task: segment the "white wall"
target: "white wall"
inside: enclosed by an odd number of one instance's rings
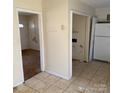
[[[28,29],[28,20],[27,16],[19,15],[19,24],[23,24],[24,27],[22,28],[20,28],[20,32],[21,42],[21,49],[23,50],[24,49],[28,49],[29,47],[29,36],[28,32],[29,34]]]
[[[24,27],[22,28],[20,28],[20,32],[21,42],[21,48],[22,50],[26,49],[30,49],[39,50],[39,36],[38,21],[38,16],[36,15],[31,15],[33,14],[28,15],[24,15],[23,12],[20,16],[19,14],[19,23],[24,25]]]
[[[18,29],[18,20],[17,22],[18,15],[16,11],[17,11],[16,8],[19,8],[31,10],[39,12],[41,12],[42,6],[41,0],[14,0],[14,4],[12,5],[14,5],[13,10],[13,85],[14,87],[24,82],[23,72],[22,65],[21,50],[20,39],[20,35]]]
[[[39,40],[39,33],[38,20],[38,16],[36,15],[30,15],[28,19],[29,25],[28,23],[29,29],[28,28],[29,36],[29,48],[32,49],[36,50],[40,50],[40,49],[39,45],[40,47]]]
[[[98,19],[98,20],[102,21],[103,19],[103,21],[107,19],[107,14],[110,14],[110,8],[109,7],[107,8],[99,8],[95,9],[95,14]]]
[[[77,59],[82,61],[85,60],[86,60],[85,55],[86,55],[85,52],[85,46],[86,40],[85,42],[86,36],[86,17],[84,16],[79,15],[75,14],[73,16],[73,29],[72,38],[76,38],[77,39],[77,43],[73,43],[72,51],[73,57],[72,55],[73,59]],[[80,47],[81,44],[83,47]]]

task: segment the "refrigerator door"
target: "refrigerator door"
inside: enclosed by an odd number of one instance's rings
[[[94,59],[106,61],[108,61],[109,63],[110,59],[110,37],[95,37],[95,41],[94,44],[95,42],[94,47]]]
[[[103,23],[105,24],[102,23],[98,23],[100,24],[96,24],[95,29],[95,36],[110,36],[110,24],[108,23]]]

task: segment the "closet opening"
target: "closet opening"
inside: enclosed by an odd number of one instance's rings
[[[70,22],[70,47],[69,52],[70,50],[69,61],[70,59],[69,67],[70,71],[69,72],[69,76],[70,78],[76,75],[78,74],[76,73],[79,73],[82,68],[82,66],[81,68],[82,63],[87,62],[89,62],[89,46],[90,38],[89,40],[90,30],[90,26],[91,18],[90,16],[83,13],[78,12],[74,11],[71,11],[70,14],[71,14],[70,17],[71,15],[70,19],[71,17]]]

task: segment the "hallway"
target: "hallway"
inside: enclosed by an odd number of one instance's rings
[[[32,78],[27,80],[25,83],[26,84],[21,85],[14,89],[14,93],[109,93],[109,87],[110,79],[109,81],[110,75],[109,77],[110,68],[110,64],[106,63],[98,62],[95,61],[91,63],[81,63],[77,61],[73,61],[73,76],[71,80],[65,80],[59,77],[49,74],[45,72],[40,73],[36,75]]]

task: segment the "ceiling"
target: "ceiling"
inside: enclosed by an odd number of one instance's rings
[[[110,0],[80,0],[85,3],[86,3],[86,4],[91,6],[95,8],[101,8],[110,7]]]

